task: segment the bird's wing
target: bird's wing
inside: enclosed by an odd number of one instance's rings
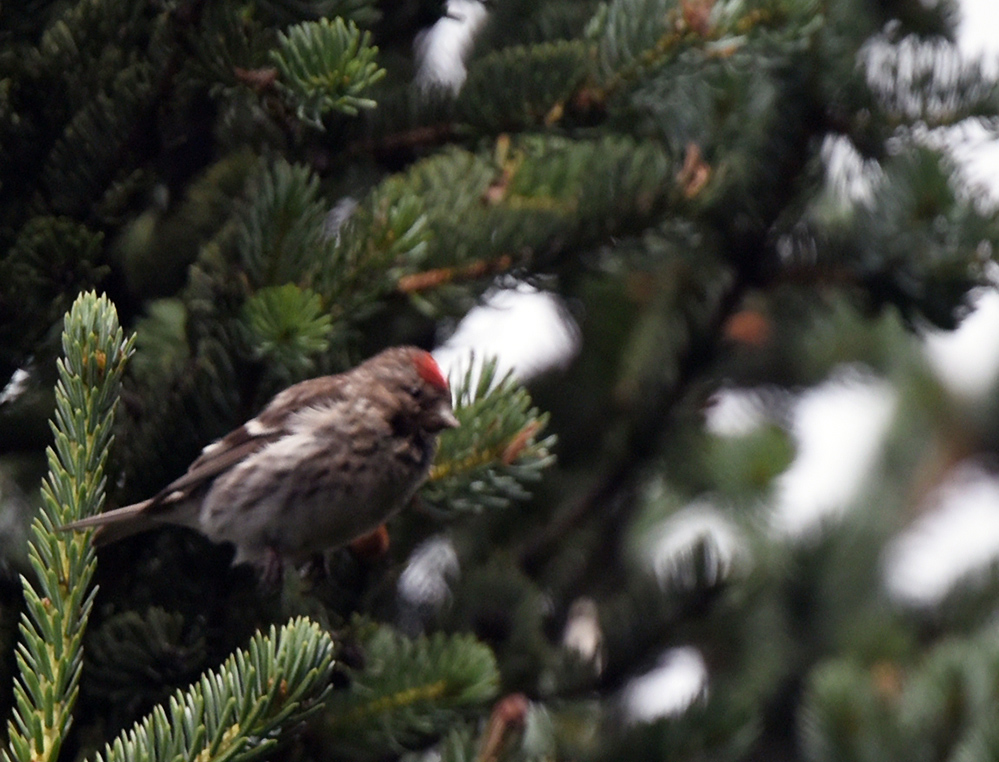
[[[270,442],[280,438],[281,432],[251,436],[243,436],[243,426],[225,437],[207,446],[200,456],[193,462],[186,473],[169,484],[152,498],[149,508],[175,503],[185,498],[202,486],[207,484],[217,476]],[[233,435],[242,435],[241,441]]]
[[[147,510],[152,512],[184,500],[201,487],[207,485],[216,477],[262,448],[288,434],[290,420],[295,413],[312,404],[343,398],[342,383],[339,377],[326,376],[297,383],[280,393],[259,415],[203,449],[202,453],[191,465],[186,473],[169,484],[150,500]]]

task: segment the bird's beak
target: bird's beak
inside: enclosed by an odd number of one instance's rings
[[[451,409],[449,401],[444,401],[438,409],[437,414],[441,429],[448,428],[458,428],[460,424],[457,418]]]

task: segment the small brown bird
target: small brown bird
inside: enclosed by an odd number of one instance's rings
[[[259,415],[205,448],[187,472],[150,499],[65,525],[68,531],[98,526],[93,541],[101,545],[166,524],[191,527],[216,543],[229,542],[236,546],[235,563],[250,562],[272,575],[284,562],[301,563],[321,551],[341,546],[373,530],[406,505],[429,472],[440,430],[457,426],[447,381],[429,352],[406,346],[387,349],[351,370],[298,383],[279,393]]]

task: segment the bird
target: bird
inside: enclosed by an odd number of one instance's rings
[[[83,530],[96,527],[92,542],[98,547],[166,524],[192,528],[214,542],[235,545],[233,564],[252,563],[268,577],[274,577],[287,563],[300,564],[375,530],[409,502],[430,471],[440,432],[460,425],[453,411],[449,383],[431,354],[413,346],[390,347],[346,372],[302,381],[278,393],[257,416],[205,447],[186,472],[149,499],[65,524],[62,530]]]

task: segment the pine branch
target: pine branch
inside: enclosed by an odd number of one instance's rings
[[[512,140],[500,135],[492,152],[474,153],[451,148],[410,166],[405,173],[391,176],[376,189],[372,209],[404,209],[421,222],[419,230],[426,245],[396,256],[400,278],[426,269],[463,268],[484,260],[500,262],[502,257],[513,257],[512,265],[579,250],[602,242],[608,234],[643,228],[672,200],[676,190],[676,164],[657,142],[608,137],[592,140],[572,140],[559,136],[531,135]],[[377,221],[377,210],[353,219],[344,236],[362,239],[353,244],[358,248],[365,246],[364,237],[376,235],[377,227],[369,232],[363,223],[367,214]]]
[[[469,725],[453,725],[433,749],[404,757],[402,762],[511,762],[516,759],[525,762],[542,762],[551,758],[555,746],[544,742],[552,740],[549,734],[536,728],[532,749],[524,748],[525,731],[531,706],[524,694],[514,693],[503,697],[496,702],[485,726],[480,728],[479,737],[475,737]]]
[[[103,504],[106,478],[103,470],[111,443],[114,412],[124,365],[132,349],[132,339],[124,339],[113,304],[92,292],[79,296],[66,317],[62,341],[65,357],[58,362],[59,379],[56,386],[56,411],[52,427],[55,438],[54,447],[48,448],[49,473],[42,486],[43,510],[33,525],[28,557],[37,579],[21,578],[28,612],[21,621],[22,642],[16,651],[20,677],[14,689],[16,708],[8,726],[9,747],[3,754],[4,761],[56,760],[72,719],[82,665],[81,641],[96,591],[88,589],[97,562],[88,534],[58,534],[54,528],[71,520],[98,512]]]
[[[397,288],[400,293],[413,294],[422,291],[437,288],[445,284],[481,279],[486,276],[504,272],[511,267],[513,260],[509,255],[503,254],[493,260],[481,260],[475,261],[461,267],[443,267],[405,275],[399,278]]]
[[[295,104],[299,118],[319,129],[323,129],[321,119],[327,113],[335,111],[355,116],[361,108],[374,108],[375,101],[360,95],[363,91],[384,77],[386,72],[374,61],[378,48],[370,45],[370,33],[362,33],[352,21],[345,23],[340,17],[330,21],[324,18],[316,22],[305,22],[290,28],[287,34],[279,33],[280,47],[272,53],[272,59],[278,68],[282,79],[276,84]]]
[[[148,10],[126,0],[81,0],[66,6],[45,28],[29,59],[32,67],[41,76],[65,81],[66,87],[64,91],[67,105],[77,110],[85,107],[95,94],[109,87],[127,56],[124,52],[141,44],[142,34],[134,34],[142,26],[135,22]]]
[[[135,718],[145,713],[146,709],[166,701],[178,687],[188,685],[198,678],[211,659],[204,620],[155,606],[141,612],[130,609],[120,611],[89,628],[85,641],[86,667],[83,683],[83,693],[89,701],[102,703],[110,709],[106,727],[124,728],[132,725]]]
[[[257,758],[275,747],[281,731],[296,724],[320,707],[328,692],[333,665],[333,643],[318,625],[305,618],[297,618],[278,630],[272,625],[268,635],[256,634],[246,649],[235,652],[218,670],[205,673],[199,681],[185,691],[178,691],[165,708],[160,706],[144,719],[107,746],[95,762],[130,762],[137,759],[154,760],[198,759],[202,762],[217,760],[241,762]]]
[[[885,38],[869,46],[865,53],[869,86],[887,113],[889,120],[897,124],[911,124],[920,120],[929,128],[956,124],[966,119],[980,117],[995,127],[997,105],[999,101],[999,84],[981,61],[965,61],[963,54],[953,43],[942,41],[924,41],[913,36],[892,44]]]
[[[529,494],[523,485],[540,480],[542,470],[554,463],[555,457],[550,451],[556,440],[554,434],[539,440],[537,435],[547,426],[548,416],[532,406],[529,393],[508,374],[497,381],[497,363],[495,358],[483,363],[476,381],[472,362],[457,387],[455,413],[461,423],[460,427],[442,435],[438,454],[427,484],[421,492],[422,501],[436,511],[447,515],[509,505],[512,500],[527,498]]]
[[[677,5],[671,0],[616,0],[602,9],[591,23],[587,33],[598,41],[598,61],[603,72],[612,83],[620,79],[633,77],[639,66],[649,64],[673,50],[682,37],[675,25]]]
[[[269,361],[297,376],[311,370],[314,365],[314,356],[328,349],[332,321],[328,313],[323,312],[320,298],[316,293],[290,283],[259,290],[244,303],[242,322],[247,329],[249,343],[255,357]]]
[[[317,279],[317,288],[327,299],[335,317],[357,321],[377,310],[381,301],[394,290],[403,273],[415,268],[425,260],[430,236],[423,200],[409,190],[402,178],[396,176],[388,179],[352,210],[347,220],[333,233],[335,244]]]
[[[290,282],[307,282],[317,266],[316,261],[328,258],[328,243],[323,240],[323,222],[327,211],[319,190],[319,178],[307,168],[280,160],[262,165],[251,185],[247,200],[238,213],[236,246],[253,287],[280,285]]]
[[[408,639],[386,626],[372,626],[361,636],[365,667],[351,672],[352,683],[349,689],[333,694],[324,726],[335,746],[392,749],[443,731],[452,726],[463,708],[473,708],[492,698],[497,692],[499,676],[495,658],[490,649],[469,635],[436,633],[432,636]]]
[[[104,194],[118,173],[130,166],[131,143],[136,135],[137,125],[151,106],[155,93],[152,64],[144,61],[121,69],[107,89],[97,93],[75,113],[52,148],[42,168],[40,180],[53,210],[61,214],[82,215]]]
[[[580,41],[561,41],[526,47],[505,48],[474,62],[456,103],[459,119],[492,134],[502,129],[515,130],[557,122],[565,104],[588,75],[589,46]],[[505,87],[495,88],[496,82],[505,82]]]
[[[784,239],[787,255],[780,277],[787,282],[832,283],[879,310],[890,304],[898,309],[907,322],[913,325],[925,320],[942,328],[953,329],[967,311],[971,289],[987,283],[983,253],[999,244],[996,237],[995,212],[979,210],[958,193],[954,167],[936,151],[919,146],[883,162],[883,174],[873,186],[869,201],[838,217],[826,218],[817,210]]]
[[[259,0],[257,5],[267,15],[271,15],[280,20],[287,22],[291,20],[341,17],[362,24],[373,24],[381,18],[382,12],[374,0]]]
[[[23,225],[0,265],[0,344],[6,352],[24,351],[26,355],[33,351],[37,341],[65,314],[78,290],[95,287],[107,274],[109,269],[102,262],[104,235],[68,217],[37,216],[31,218]]]
[[[276,76],[276,70],[263,68],[268,62],[269,47],[265,41],[267,37],[258,20],[241,13],[238,7],[227,4],[209,3],[200,13],[201,23],[192,26],[188,36],[193,55],[185,62],[186,74],[218,96],[240,83],[259,90]]]

